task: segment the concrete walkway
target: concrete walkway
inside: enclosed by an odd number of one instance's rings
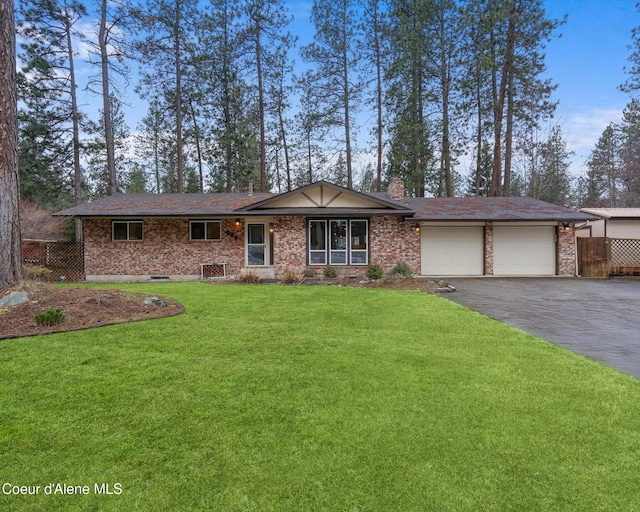
[[[450,294],[442,294],[443,297],[541,338],[614,368],[640,379],[640,280],[623,279],[601,280],[562,278],[451,278],[447,281],[458,290]]]

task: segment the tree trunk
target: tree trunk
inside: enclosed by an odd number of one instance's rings
[[[154,127],[154,141],[153,145],[154,153],[154,168],[156,183],[156,193],[161,194],[160,164],[159,143],[160,134],[158,128],[157,121]]]
[[[21,281],[21,248],[19,206],[18,153],[17,118],[17,105],[14,14],[13,0],[0,0],[0,288],[10,286]]]
[[[383,148],[383,121],[382,104],[383,98],[382,87],[382,61],[378,17],[378,6],[377,1],[372,5],[374,6],[373,17],[374,24],[373,28],[374,34],[374,47],[376,66],[376,91],[377,95],[376,99],[377,117],[377,158],[376,191],[381,193],[382,170]]]
[[[347,40],[346,31],[346,21],[343,27],[343,38],[342,36],[343,48],[342,62],[343,68],[343,78],[344,94],[343,98],[344,108],[345,137],[346,147],[347,189],[353,189],[352,166],[351,144],[350,125],[350,114],[349,103],[350,93],[348,69]],[[344,1],[345,19],[346,20],[347,6],[346,0]]]
[[[483,168],[483,153],[482,114],[482,106],[481,83],[479,73],[476,77],[476,94],[477,116],[476,138],[477,150],[475,185],[475,195],[476,197],[480,196],[482,174]]]
[[[111,110],[109,74],[106,21],[107,15],[107,0],[101,0],[101,15],[98,35],[101,61],[103,108],[104,125],[106,149],[108,176],[108,194],[113,195],[117,193],[117,182],[115,162],[115,151]]]
[[[449,106],[450,84],[450,76],[446,48],[445,26],[444,13],[440,21],[440,44],[441,48],[440,61],[440,67],[442,87],[442,140],[441,157],[446,197],[451,197],[454,195],[451,169],[451,148],[449,128]]]
[[[517,13],[514,3],[511,7],[509,15],[507,33],[506,45],[499,86],[497,88],[495,70],[493,79],[494,119],[494,155],[492,165],[492,175],[491,196],[499,196],[503,194],[502,179],[502,155],[501,151],[503,118],[507,88],[507,83],[512,71],[515,43],[515,20]],[[492,44],[494,62],[496,57],[494,45]]]
[[[181,98],[182,94],[181,85],[181,74],[180,20],[180,1],[176,0],[175,8],[176,8],[175,16],[174,37],[175,65],[176,80],[175,101],[176,131],[177,170],[177,193],[184,193],[184,160],[183,151],[182,128],[182,107]]]
[[[77,103],[77,95],[74,64],[73,51],[71,35],[71,23],[69,18],[67,5],[65,0],[64,9],[64,21],[66,41],[67,46],[66,48],[69,64],[70,94],[72,114],[73,154],[74,178],[74,192],[75,204],[78,205],[82,203],[82,173],[80,163],[79,115]],[[75,233],[76,241],[82,241],[82,223],[81,219],[76,219],[75,224]]]
[[[503,191],[502,195],[506,197],[511,196],[511,174],[512,156],[514,113],[514,71],[512,66],[509,70],[508,88],[507,95],[507,117],[505,139],[504,173]]]
[[[307,153],[307,158],[308,176],[309,184],[313,183],[313,178],[312,155],[312,151],[311,132],[307,131],[306,137]]]
[[[260,142],[260,192],[266,192],[266,155],[265,132],[265,114],[262,66],[262,54],[260,28],[260,20],[256,20],[256,33],[255,38],[256,64],[258,87],[258,95]]]
[[[281,139],[282,141],[285,159],[285,166],[287,186],[287,192],[290,192],[292,189],[292,184],[290,162],[289,149],[286,135],[285,122],[281,106],[281,103],[278,108],[278,113]]]
[[[198,166],[199,189],[200,193],[204,192],[203,161],[200,135],[200,131],[199,126],[197,120],[195,108],[194,108],[192,99],[189,98],[189,106],[192,119],[194,132],[194,136],[196,147]]]

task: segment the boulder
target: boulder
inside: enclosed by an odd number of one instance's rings
[[[28,296],[26,292],[20,291],[14,291],[5,296],[0,299],[0,307],[6,307],[13,306],[29,301]]]
[[[146,299],[142,302],[146,305],[151,305],[157,307],[165,307],[168,305],[164,301],[157,297],[150,297]]]

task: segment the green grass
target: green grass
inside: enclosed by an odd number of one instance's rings
[[[174,297],[186,307],[186,313],[170,318],[41,337],[0,341],[0,484],[42,486],[38,496],[0,495],[0,510],[421,511],[640,511],[640,382],[432,295],[410,292],[330,287],[187,284],[128,285],[126,289]],[[44,495],[47,483],[90,486],[90,495]],[[121,484],[122,494],[95,495],[95,483]]]

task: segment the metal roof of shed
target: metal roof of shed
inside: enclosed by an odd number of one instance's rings
[[[640,219],[640,208],[583,208],[578,211],[590,214],[596,215],[603,218],[610,219]]]

